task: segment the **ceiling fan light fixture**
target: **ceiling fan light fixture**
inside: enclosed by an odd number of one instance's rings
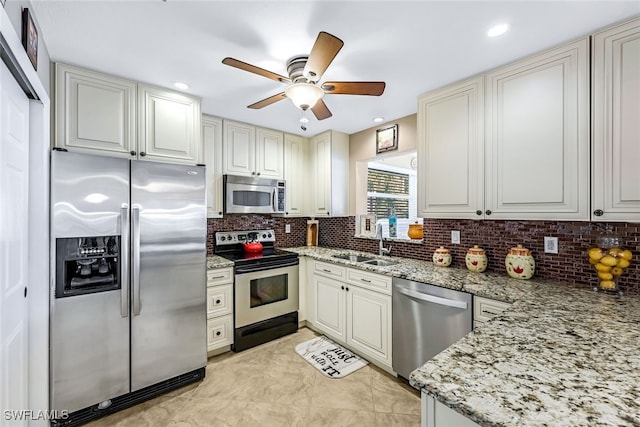
[[[296,106],[304,111],[314,106],[318,100],[322,98],[324,94],[323,90],[319,87],[309,83],[296,83],[289,86],[285,89],[285,94]]]

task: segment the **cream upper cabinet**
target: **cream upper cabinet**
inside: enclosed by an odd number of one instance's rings
[[[307,216],[307,211],[306,207],[308,195],[310,188],[308,150],[309,141],[305,138],[298,135],[284,134],[284,178],[286,182],[286,197],[285,201],[286,205],[285,216]]]
[[[333,131],[328,131],[311,138],[311,152],[313,176],[312,203],[312,216],[344,216],[348,215],[349,192],[349,137],[345,134]]]
[[[485,217],[498,219],[563,220],[589,220],[589,155],[589,40],[585,38],[507,65],[486,73],[485,90]]]
[[[584,220],[589,218],[589,81],[588,42],[586,38],[518,61],[422,96],[418,105],[418,214],[424,217],[449,218],[556,220]]]
[[[97,154],[131,158],[136,156],[136,82],[63,64],[57,63],[55,67],[55,139],[54,143],[55,147],[91,154]]]
[[[202,115],[202,134],[204,149],[204,160],[206,167],[206,188],[207,210],[207,217],[212,218],[221,218],[223,215],[223,186],[222,163],[222,119],[212,116]]]
[[[640,222],[640,137],[640,19],[636,19],[597,33],[592,37],[592,83],[593,91],[592,114],[592,220],[601,221],[621,221]]]
[[[201,132],[201,121],[200,102],[198,98],[157,87],[139,83],[138,88],[139,129],[138,144],[139,156],[145,160],[151,160],[175,163],[198,164],[203,162],[203,154]]]
[[[283,179],[284,146],[283,133],[269,129],[259,128],[248,124],[226,120],[223,121],[223,174],[278,179]]]
[[[417,123],[419,139],[418,147],[418,217],[437,217],[476,218],[483,215],[484,195],[484,76],[480,75],[424,95],[419,98]]]

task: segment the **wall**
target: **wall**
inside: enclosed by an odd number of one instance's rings
[[[509,248],[521,243],[531,250],[536,263],[536,277],[562,282],[589,284],[593,286],[597,284],[596,272],[587,260],[586,250],[595,245],[596,236],[601,232],[598,227],[587,222],[525,221],[492,221],[454,220],[424,219],[424,242],[419,244],[396,241],[384,243],[393,245],[392,255],[430,261],[434,251],[441,245],[451,250],[453,257],[452,266],[466,269],[464,259],[467,249],[477,244],[486,250],[489,262],[488,270],[506,275],[504,260]],[[319,246],[342,248],[378,253],[378,244],[377,240],[354,238],[355,216],[341,218],[323,218],[319,220]],[[640,224],[620,223],[608,223],[603,225],[610,225],[616,234],[622,236],[625,246],[632,251],[634,255],[630,267],[626,269],[620,278],[620,287],[627,293],[640,295]],[[543,248],[543,236],[557,236],[559,241],[559,254],[545,254]],[[450,243],[450,230],[461,230],[461,242],[458,246]]]
[[[349,211],[350,215],[355,215],[359,213],[365,213],[364,209],[358,209],[356,198],[357,191],[356,186],[361,180],[357,179],[358,172],[357,167],[358,162],[363,162],[376,157],[376,130],[398,124],[398,149],[386,154],[392,155],[409,150],[415,150],[417,141],[417,115],[413,114],[387,123],[378,125],[349,136],[349,161],[350,165],[349,170],[349,192],[350,196],[349,205]]]

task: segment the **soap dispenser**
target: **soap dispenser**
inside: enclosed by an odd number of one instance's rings
[[[392,207],[391,212],[389,219],[389,237],[392,238],[396,238],[397,236],[397,217],[395,213],[395,211]]]

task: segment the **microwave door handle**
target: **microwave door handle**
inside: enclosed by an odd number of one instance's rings
[[[121,286],[121,317],[128,317],[129,309],[129,283],[130,279],[129,274],[129,262],[130,258],[129,249],[129,208],[127,204],[123,204],[121,208],[120,218],[121,236],[120,246],[121,250],[120,262],[121,268],[120,274]]]
[[[272,191],[272,212],[278,212],[277,207],[277,202],[276,198],[277,194],[277,188],[274,188]]]

